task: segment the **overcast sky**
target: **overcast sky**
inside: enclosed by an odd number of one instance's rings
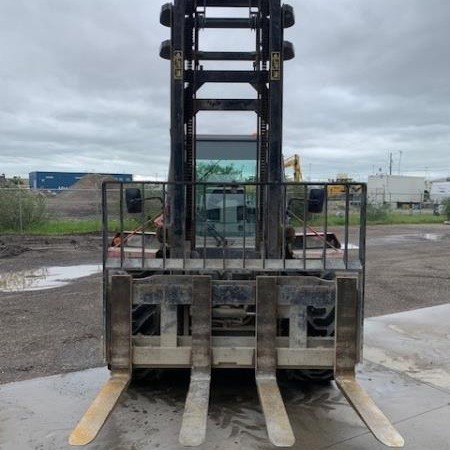
[[[119,172],[165,178],[169,156],[169,63],[158,56],[160,42],[169,37],[169,30],[159,24],[159,11],[163,0],[0,0],[0,174],[25,176],[33,170]],[[305,177],[328,179],[342,171],[361,180],[380,169],[387,171],[390,151],[393,156],[393,171],[411,175],[450,176],[450,0],[290,0],[296,11],[297,26],[286,31],[286,38],[295,44],[296,58],[285,65],[284,154],[300,153]],[[255,117],[230,113],[215,115],[202,113],[199,117],[199,131],[206,133],[252,133],[255,129]],[[235,36],[229,31],[202,31],[202,49],[251,49],[242,31]],[[217,89],[200,91],[206,97],[218,95]]]

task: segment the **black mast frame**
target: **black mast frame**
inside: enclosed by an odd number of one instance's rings
[[[258,182],[269,183],[269,188],[259,192],[259,209],[257,241],[265,240],[264,254],[270,258],[280,258],[282,246],[281,226],[283,218],[282,191],[278,184],[283,182],[282,131],[283,109],[283,65],[285,60],[294,57],[293,45],[283,39],[284,29],[293,25],[295,21],[292,6],[281,4],[281,0],[174,0],[174,4],[167,4],[162,7],[160,20],[162,24],[171,28],[171,40],[163,42],[160,53],[162,57],[171,60],[171,147],[169,181],[178,183],[171,188],[169,209],[170,213],[169,236],[173,257],[182,257],[190,241],[190,249],[195,248],[195,197],[192,184],[195,179],[196,114],[200,111],[254,111],[257,116],[257,160]],[[207,52],[199,50],[199,30],[214,29],[248,29],[256,32],[255,52]],[[248,83],[256,89],[256,98],[218,99],[197,99],[197,91],[206,83]],[[253,61],[253,70],[203,70],[202,60],[215,61]],[[249,18],[208,18],[206,12],[209,7],[249,8]]]

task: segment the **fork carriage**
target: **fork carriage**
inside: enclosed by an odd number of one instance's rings
[[[336,276],[354,279],[357,302],[355,330],[357,336],[361,335],[363,298],[365,219],[365,186],[361,185],[362,193],[350,209],[350,185],[345,198],[338,201],[339,205],[347,205],[348,211],[341,224],[330,231],[328,210],[336,208],[336,200],[328,201],[326,194],[323,212],[315,215],[316,227],[308,226],[308,194],[313,189],[327,189],[327,185],[288,183],[280,185],[282,201],[287,206],[280,232],[282,236],[282,250],[278,259],[265,257],[264,231],[247,211],[255,208],[245,200],[256,190],[263,194],[270,186],[257,183],[196,184],[194,190],[206,205],[205,196],[199,194],[209,191],[224,192],[220,213],[214,213],[213,218],[229,216],[222,222],[211,221],[211,215],[198,208],[195,220],[195,244],[189,246],[181,257],[173,257],[167,231],[170,221],[165,206],[168,202],[170,183],[107,183],[104,187],[104,268],[106,327],[106,359],[111,364],[111,337],[114,324],[110,312],[114,305],[118,281],[129,279],[131,302],[132,366],[141,368],[190,367],[192,362],[194,322],[192,310],[197,295],[195,285],[201,280],[203,290],[208,293],[207,305],[211,355],[210,366],[221,368],[247,368],[256,367],[261,286],[268,281],[274,310],[271,314],[274,323],[270,342],[276,355],[274,368],[332,371],[334,364],[334,319],[338,293]],[[139,189],[140,201],[145,205],[135,225],[137,232],[126,232],[123,228],[133,216],[127,213],[123,199],[127,191]],[[350,211],[358,223],[351,232],[358,245],[349,245]],[[122,227],[116,234],[120,245],[111,245],[111,234],[107,229],[118,224]],[[141,232],[150,226],[156,216],[161,226],[157,234]],[[242,193],[243,209],[230,194],[231,190]],[[361,341],[357,338],[355,358],[360,359]],[[294,239],[288,232],[297,229]],[[337,234],[342,235],[342,243],[338,239]]]

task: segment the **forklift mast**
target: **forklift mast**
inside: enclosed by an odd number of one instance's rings
[[[264,194],[261,188],[258,204],[257,230],[260,235],[265,230],[264,241],[266,245],[265,251],[268,257],[280,258],[282,244],[279,231],[282,211],[281,190],[279,184],[283,182],[282,133],[283,87],[283,62],[294,57],[293,43],[283,40],[284,29],[293,26],[295,22],[293,8],[288,5],[281,5],[280,0],[175,0],[174,4],[167,4],[162,7],[160,22],[171,29],[171,38],[161,44],[160,56],[171,60],[171,145],[169,182],[181,182],[172,186],[170,194],[170,207],[171,215],[169,228],[171,247],[174,256],[183,254],[187,242],[195,249],[195,201],[194,188],[192,184],[184,188],[182,183],[196,182],[196,118],[199,111],[247,111],[255,114],[257,135],[257,182],[271,184]],[[210,29],[246,29],[254,34],[254,51],[202,51],[200,45],[200,35]],[[254,98],[201,98],[197,96],[199,89],[207,83],[246,83],[253,87],[255,94]],[[249,63],[247,70],[203,70],[202,61],[236,61]],[[225,8],[239,8],[248,13],[248,17],[208,17],[209,8]]]

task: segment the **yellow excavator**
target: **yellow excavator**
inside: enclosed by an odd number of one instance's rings
[[[303,176],[301,168],[300,156],[297,154],[295,154],[291,156],[284,159],[284,169],[288,169],[292,168],[293,170],[293,178],[292,178],[294,182],[299,182],[303,180]]]

